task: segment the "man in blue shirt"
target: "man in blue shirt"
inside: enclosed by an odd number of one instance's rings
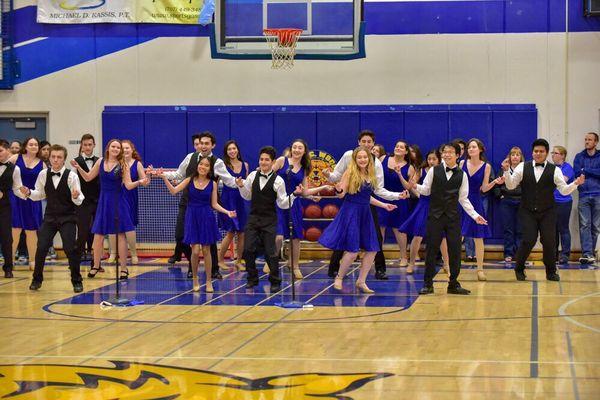
[[[586,177],[585,183],[579,187],[579,203],[578,207],[582,256],[579,260],[581,264],[591,264],[595,262],[594,251],[594,247],[600,232],[600,151],[596,148],[600,139],[597,133],[590,132],[585,135],[585,149],[576,155],[574,161],[574,168],[576,177],[582,174]]]

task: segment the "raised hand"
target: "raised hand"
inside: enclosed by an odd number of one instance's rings
[[[482,225],[488,225],[488,223],[482,216],[478,216],[475,220],[477,224]]]
[[[149,184],[150,182],[150,178],[148,176],[144,177],[145,178],[139,180],[140,185],[145,186]]]
[[[401,166],[398,164],[396,164],[394,168],[395,172],[399,174],[401,174]]]
[[[242,188],[244,185],[244,180],[240,177],[239,177],[235,179],[236,185],[240,188]]]
[[[304,188],[302,184],[299,184],[296,188],[294,192],[294,195],[299,196],[304,192]]]
[[[397,207],[397,205],[388,203],[385,203],[385,205],[384,209],[390,212],[391,211],[395,210]]]
[[[510,167],[510,162],[508,158],[507,158],[502,161],[501,166],[504,171],[509,171]]]
[[[76,168],[80,166],[79,165],[74,159],[70,161],[70,165],[75,168],[78,169]]]
[[[585,175],[581,174],[578,178],[576,178],[574,182],[576,186],[578,186],[582,185],[585,181]]]
[[[77,199],[79,196],[80,192],[76,189],[75,188],[71,191],[72,197],[72,199]]]
[[[498,177],[494,180],[495,185],[496,184],[497,185],[501,185],[505,183],[505,179],[504,176],[500,176]]]

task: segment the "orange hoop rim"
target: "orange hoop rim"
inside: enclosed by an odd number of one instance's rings
[[[278,40],[281,45],[288,45],[292,44],[296,41],[298,37],[304,30],[297,28],[267,28],[262,30],[265,36],[277,36]]]

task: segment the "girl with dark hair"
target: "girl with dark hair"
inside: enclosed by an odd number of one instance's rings
[[[383,145],[379,144],[375,144],[371,150],[371,153],[381,161],[387,154],[385,149]]]
[[[415,167],[410,163],[409,147],[408,143],[402,140],[396,141],[393,156],[386,156],[382,161],[384,172],[384,186],[387,190],[395,192],[401,192],[409,188],[409,182],[415,173]],[[397,207],[391,211],[380,208],[377,209],[382,237],[385,237],[386,228],[391,228],[393,232],[400,249],[400,267],[407,267],[407,234],[398,231],[402,224],[409,216],[409,205],[408,199],[401,199],[393,202]]]
[[[497,184],[501,184],[502,180],[498,179],[490,181],[491,166],[486,161],[484,144],[478,139],[474,138],[468,141],[466,151],[467,155],[465,160],[461,162],[460,166],[466,175],[469,182],[469,192],[468,197],[474,208],[477,213],[485,218],[482,196],[481,194],[489,191]],[[474,239],[477,267],[477,276],[478,280],[483,281],[487,280],[483,270],[484,254],[484,239],[491,236],[490,226],[478,224],[475,220],[464,214],[461,229],[462,237],[469,237]]]
[[[121,271],[120,279],[128,279],[129,273],[127,266],[127,245],[125,233],[135,230],[132,219],[129,206],[122,187],[123,185],[130,190],[147,183],[148,178],[132,181],[129,167],[125,162],[123,156],[123,147],[121,141],[117,139],[112,139],[107,144],[103,158],[98,159],[89,172],[84,170],[74,159],[71,164],[88,183],[100,175],[101,187],[96,214],[92,230],[94,234],[93,249],[93,263],[88,274],[88,278],[93,278],[100,271],[101,259],[103,252],[104,235],[118,234],[118,252]],[[118,226],[115,222],[116,214],[118,218]]]
[[[133,181],[141,180],[143,186],[147,186],[151,182],[145,179],[146,175],[141,158],[134,145],[130,140],[122,140],[123,156],[124,162],[129,168],[131,179]],[[138,187],[130,190],[123,187],[124,194],[130,209],[130,214],[135,228],[139,223],[138,201],[139,197],[138,192]],[[131,257],[132,264],[137,264],[138,262],[136,239],[136,230],[131,230],[125,234]],[[109,235],[109,240],[111,253],[107,262],[114,262],[116,255],[116,235]]]
[[[282,156],[277,159],[274,164],[273,169],[285,181],[286,193],[289,195],[294,192],[297,186],[302,185],[303,191],[302,196],[316,195],[323,187],[307,189],[307,177],[310,175],[311,169],[310,151],[306,142],[302,139],[295,139],[290,146],[290,150],[289,157]],[[300,201],[295,201],[290,209],[285,209],[277,208],[278,223],[277,227],[276,244],[277,253],[279,254],[284,239],[290,239],[290,232],[288,224],[291,217],[293,228],[291,242],[294,259],[290,261],[289,266],[297,279],[302,279],[303,277],[299,267],[300,249],[300,242],[304,237],[302,230],[303,224],[302,216],[303,212]],[[267,274],[269,266],[266,263],[263,271]]]
[[[19,243],[19,238],[22,231],[25,231],[27,251],[29,255],[29,269],[33,271],[34,265],[34,258],[37,246],[37,231],[40,227],[42,223],[42,211],[41,202],[36,202],[29,199],[24,199],[14,196],[12,207],[12,220],[13,254],[16,254],[17,247]],[[45,168],[44,163],[39,157],[39,143],[38,138],[30,137],[25,139],[21,147],[20,153],[12,155],[7,161],[19,167],[23,186],[29,189],[34,189],[37,178],[40,172]]]
[[[426,234],[426,228],[429,210],[430,199],[428,195],[419,195],[417,191],[418,203],[414,210],[407,220],[402,224],[399,230],[405,234],[413,236],[410,248],[410,257],[406,273],[410,275],[414,273],[416,259],[423,239]],[[420,185],[422,185],[425,177],[430,168],[433,168],[441,163],[441,156],[437,150],[431,150],[427,155],[426,159],[420,169],[420,177],[417,182],[416,176],[412,179]],[[449,274],[448,257],[448,250],[446,240],[444,237],[440,247],[444,264],[443,271]]]
[[[201,156],[198,162],[198,167],[191,176],[186,178],[175,187],[170,183],[166,176],[161,175],[170,193],[174,195],[188,187],[189,193],[189,198],[185,216],[184,243],[192,246],[192,268],[193,290],[197,292],[200,288],[198,277],[199,256],[202,252],[204,260],[206,279],[205,289],[207,293],[213,292],[212,279],[212,261],[210,247],[218,241],[219,233],[213,210],[226,214],[231,218],[236,218],[236,212],[227,210],[218,204],[218,187],[216,182],[212,180],[213,171],[210,158]]]
[[[242,197],[239,190],[223,185],[221,194],[220,203],[224,208],[236,211],[236,217],[232,218],[225,214],[219,212],[218,217],[220,227],[227,232],[221,243],[218,262],[219,266],[225,270],[229,268],[224,261],[226,253],[236,234],[237,236],[237,257],[231,257],[235,259],[235,266],[240,271],[244,271],[245,268],[242,262],[242,254],[244,246],[244,230],[247,220],[247,203]],[[230,140],[225,143],[223,153],[223,160],[227,170],[235,179],[240,178],[245,179],[250,172],[248,163],[243,161],[242,155],[236,140]]]
[[[518,213],[521,201],[521,187],[520,185],[512,190],[508,189],[504,183],[500,187],[501,198],[500,196],[500,214],[503,228],[504,250],[504,260],[507,265],[512,263],[521,240],[522,234]],[[522,151],[519,147],[512,147],[506,157],[509,161],[509,171],[512,173],[517,166],[525,160]],[[499,170],[498,176],[503,176],[503,171]]]

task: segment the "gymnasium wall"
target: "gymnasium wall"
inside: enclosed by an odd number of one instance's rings
[[[211,60],[207,28],[196,26],[144,25],[42,25],[35,22],[35,1],[15,0],[16,55],[20,62],[21,75],[14,90],[0,92],[0,112],[49,112],[49,140],[64,143],[89,132],[102,137],[102,112],[106,106],[245,105],[272,105],[465,104],[533,104],[537,110],[537,134],[570,149],[569,160],[582,148],[583,133],[599,129],[600,89],[600,20],[582,17],[582,0],[520,0],[365,2],[367,58],[353,61],[298,61],[292,71],[272,71],[267,61]],[[501,137],[509,141],[516,132],[504,132]],[[169,137],[169,141],[182,142],[188,138]],[[76,145],[70,145],[69,150],[76,152]]]

